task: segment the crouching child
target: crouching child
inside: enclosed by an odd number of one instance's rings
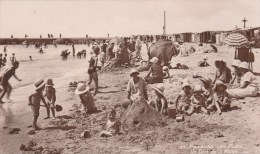
[[[75,93],[77,96],[78,94],[81,101],[81,103],[83,106],[86,114],[91,114],[96,112],[97,110],[96,106],[95,105],[93,96],[90,91],[89,86],[86,85],[86,83],[78,83],[77,88],[75,91]]]
[[[214,106],[213,99],[213,95],[212,80],[209,78],[199,78],[200,80],[203,84],[203,92],[204,90],[203,94],[205,98],[205,105],[206,109],[211,111],[212,109],[213,111],[215,104]]]
[[[33,125],[32,125],[35,130],[39,130],[42,128],[38,127],[37,122],[39,116],[40,106],[40,104],[41,100],[44,104],[46,108],[48,107],[46,103],[43,95],[43,91],[45,87],[45,83],[44,80],[41,79],[35,82],[36,92],[33,94],[29,96],[29,104],[27,105],[30,105],[34,115],[33,121]]]
[[[162,114],[167,114],[167,110],[168,106],[167,100],[163,94],[165,88],[164,87],[162,84],[161,84],[157,85],[158,86],[152,88],[154,91],[156,96],[154,104],[155,105],[151,104],[149,105],[154,106],[155,106],[155,109]]]
[[[206,108],[205,103],[205,96],[204,98],[203,93],[202,86],[200,85],[195,85],[193,91],[193,96],[191,98],[191,103],[193,107],[193,109],[192,113],[196,112],[198,113],[202,111],[204,113],[209,114],[209,112]]]
[[[192,89],[190,84],[188,82],[184,82],[182,85],[182,89],[181,91],[175,99],[175,101],[173,102],[175,102],[178,113],[182,114],[183,113],[189,115],[191,115],[194,109],[193,110],[193,106],[191,106]]]
[[[227,110],[230,109],[230,105],[231,101],[229,97],[228,98],[228,93],[226,91],[227,87],[222,81],[218,80],[217,80],[214,86],[213,90],[214,92],[213,97],[213,101],[216,107],[219,114],[223,114],[222,113],[223,110]]]
[[[121,129],[123,134],[127,133],[126,132],[122,124],[116,117],[116,112],[113,108],[110,112],[109,110],[108,116],[108,120],[106,126],[106,130],[101,132],[100,135],[100,137],[111,137],[115,135],[119,135],[120,133],[120,129]]]

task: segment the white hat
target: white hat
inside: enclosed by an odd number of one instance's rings
[[[239,67],[239,66],[241,63],[241,61],[237,59],[233,61],[231,65],[231,66],[235,66]]]
[[[163,69],[165,71],[167,71],[169,69],[168,66],[163,66],[162,70]]]
[[[158,86],[151,88],[153,89],[162,95],[163,95],[163,93],[165,89],[165,87],[161,84],[156,85]]]
[[[241,68],[248,69],[249,71],[249,64],[246,62],[241,62],[239,66]]]
[[[139,72],[136,68],[132,68],[130,72],[130,76],[133,76],[131,75],[135,73],[139,74]]]
[[[84,83],[78,83],[77,88],[75,91],[75,94],[78,95],[86,93],[88,90],[89,92],[89,86],[88,86]]]
[[[150,62],[155,63],[157,63],[159,59],[157,57],[153,57],[150,61]]]
[[[40,89],[41,88],[45,85],[45,83],[43,79],[38,79],[40,80],[37,80],[34,84],[36,88],[36,90]]]
[[[203,90],[201,85],[195,85],[193,89],[193,92],[202,92]]]

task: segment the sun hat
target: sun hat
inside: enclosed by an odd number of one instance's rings
[[[46,86],[54,86],[53,81],[51,78],[48,78],[46,82]]]
[[[156,87],[152,87],[152,89],[156,91],[162,95],[163,95],[163,93],[165,89],[165,88],[162,84],[158,84]]]
[[[209,78],[208,77],[204,78],[203,77],[198,79],[200,80],[200,81],[209,85],[213,84],[212,83],[212,80]]]
[[[138,76],[139,74],[139,72],[136,68],[132,68],[130,72],[130,76],[132,77],[132,75],[136,73]]]
[[[43,79],[38,79],[40,80],[37,80],[34,84],[36,88],[36,90],[40,89],[41,88],[45,85],[45,83]]]
[[[216,87],[223,86],[225,90],[227,89],[227,85],[222,82],[223,81],[217,80],[213,88],[214,91],[218,88]]]
[[[202,86],[200,85],[195,85],[193,89],[193,92],[202,92],[203,90],[202,91]]]
[[[150,61],[150,62],[155,63],[157,63],[159,59],[157,57],[153,57]]]
[[[239,66],[241,63],[241,61],[237,59],[236,59],[232,62],[231,66],[235,66],[239,67]]]
[[[78,83],[77,88],[75,91],[75,94],[78,95],[86,93],[88,90],[89,92],[89,86],[88,86],[84,83]]]
[[[163,71],[167,71],[169,68],[167,66],[163,66],[162,70],[163,68]]]
[[[239,68],[242,68],[250,70],[249,69],[249,64],[246,62],[242,62],[239,64]]]

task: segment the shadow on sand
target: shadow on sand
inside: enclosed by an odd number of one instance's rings
[[[45,127],[44,130],[54,130],[58,129],[66,131],[67,130],[75,129],[78,127],[74,126],[54,126],[50,127]]]

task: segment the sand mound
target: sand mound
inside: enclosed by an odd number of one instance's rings
[[[162,115],[147,104],[146,101],[142,100],[138,100],[133,103],[131,107],[129,107],[125,113],[124,115],[123,113],[122,120],[121,118],[123,124],[127,125],[130,130],[135,129],[141,130],[144,129],[156,126],[164,126],[166,123],[166,117]]]

